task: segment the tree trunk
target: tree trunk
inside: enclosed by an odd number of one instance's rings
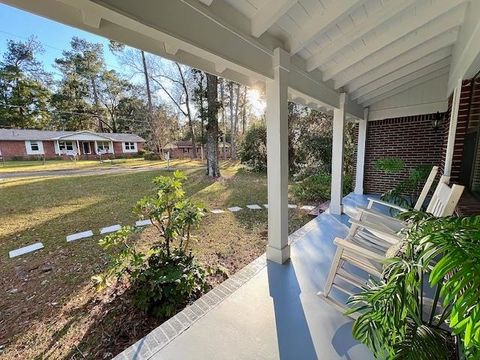
[[[231,156],[232,159],[236,160],[237,156],[236,155],[236,139],[238,127],[239,111],[240,88],[240,84],[237,84],[236,92],[235,97],[236,95],[235,102],[235,110],[234,123],[234,127],[232,133]]]
[[[192,148],[192,156],[193,158],[197,158],[197,151],[196,144],[195,133],[193,125],[193,121],[190,106],[190,101],[189,92],[183,72],[179,64],[175,63],[176,65],[181,78],[181,84],[183,88],[185,96],[185,104],[187,111],[187,116],[190,130],[191,134]]]
[[[96,119],[97,117],[99,132],[104,132],[103,122],[99,114],[98,115],[99,104],[99,100],[97,91],[96,84],[94,77],[91,77],[91,83],[93,92],[95,109],[94,112]]]
[[[230,119],[230,155],[232,158],[232,152],[235,145],[234,144],[235,141],[234,126],[235,117],[234,112],[234,94],[233,90],[234,84],[233,82],[229,82],[229,94],[230,98],[229,99]]]
[[[213,75],[207,73],[207,102],[208,106],[207,123],[207,175],[210,177],[216,178],[220,176],[218,157],[218,120],[217,116],[218,112],[218,80],[217,76]]]
[[[246,126],[246,115],[247,97],[247,88],[248,87],[244,86],[243,98],[242,105],[242,135],[244,135]]]
[[[200,107],[201,133],[201,156],[202,162],[204,159],[204,127],[205,121],[204,96],[204,90],[203,85],[204,73],[202,72],[200,76],[200,85],[199,83],[200,91]]]
[[[222,140],[222,144],[223,157],[224,161],[226,158],[226,119],[225,115],[224,98],[224,82],[221,78],[220,80],[220,84],[221,102],[222,110],[221,108],[222,114],[222,123],[223,129]]]

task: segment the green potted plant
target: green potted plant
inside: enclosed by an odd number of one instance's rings
[[[406,241],[397,248],[395,253],[385,264],[383,278],[379,280],[371,280],[362,292],[350,298],[349,302],[352,307],[350,313],[356,312],[360,314],[353,327],[353,336],[368,346],[377,358],[392,359],[480,359],[480,216],[435,218],[425,214],[413,212],[403,215],[410,218],[413,224],[406,232]],[[434,295],[430,297],[426,296],[424,291],[427,284],[434,290]]]

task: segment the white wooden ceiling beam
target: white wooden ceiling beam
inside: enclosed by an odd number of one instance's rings
[[[433,53],[430,55],[422,58],[417,61],[413,62],[408,65],[390,73],[350,93],[349,95],[351,99],[356,99],[399,79],[403,78],[408,75],[438,62],[446,61],[446,64],[450,63],[451,52],[449,48],[445,48],[438,52]]]
[[[417,0],[408,0],[404,1],[392,1],[384,6],[378,11],[372,14],[361,23],[353,27],[339,38],[336,39],[313,55],[307,60],[307,70],[312,71],[332,58],[336,53],[382,24],[386,22],[409,7],[416,3]]]
[[[399,56],[393,60],[371,70],[350,82],[346,87],[348,92],[351,93],[362,87],[367,85],[382,77],[386,77],[400,69],[421,60],[426,57],[441,58],[451,55],[452,51],[451,45],[455,40],[457,36],[450,36],[449,42],[446,42],[433,40],[421,46],[415,48]]]
[[[412,61],[416,58],[406,54],[420,54],[424,52],[427,54],[445,46],[451,45],[457,39],[458,33],[458,26],[461,24],[455,24],[449,29],[440,35],[434,32],[423,33],[416,37],[414,42],[404,42],[397,45],[393,45],[389,48],[380,56],[372,56],[366,61],[342,73],[341,79],[335,79],[335,88],[338,89],[351,81],[361,76],[378,67],[386,69],[390,69],[390,62],[396,65],[391,67],[391,71],[395,70],[399,58],[403,61]]]
[[[426,81],[448,73],[450,66],[443,61],[411,74],[410,75],[391,83],[356,100],[366,106],[371,104],[372,98],[376,101],[381,98],[387,98],[398,92],[404,91],[406,85],[412,85],[407,88],[415,86]],[[398,89],[402,89],[400,91],[396,92]]]
[[[292,6],[296,4],[298,0],[268,0],[258,9],[254,16],[251,20],[251,34],[255,37],[259,37],[265,32],[288,11]]]
[[[327,81],[338,75],[341,72],[384,48],[393,46],[395,41],[403,38],[408,35],[411,38],[405,41],[414,43],[416,38],[423,33],[433,33],[438,34],[446,30],[452,26],[462,24],[465,11],[465,6],[457,6],[465,1],[463,0],[441,0],[437,3],[423,7],[416,12],[416,14],[409,19],[397,23],[386,31],[378,35],[376,39],[360,49],[325,71],[323,79]]]
[[[373,104],[408,90],[414,87],[422,84],[430,80],[443,76],[448,75],[449,71],[448,67],[439,72],[434,72],[427,75],[421,78],[418,78],[395,89],[389,92],[383,94],[375,98],[370,99],[364,102],[363,106],[367,107]]]
[[[212,4],[213,0],[199,0],[200,2],[207,6],[210,6]]]
[[[292,34],[289,44],[290,52],[292,55],[298,53],[303,47],[311,42],[320,34],[331,25],[335,23],[343,16],[349,13],[353,10],[363,5],[364,0],[360,1],[356,0],[336,0],[329,3],[327,9],[319,9],[316,13],[312,14],[310,18],[296,33]]]

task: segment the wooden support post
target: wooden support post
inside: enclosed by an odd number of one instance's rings
[[[274,80],[268,80],[266,85],[267,103],[266,114],[267,136],[267,153],[268,203],[268,234],[267,259],[280,263],[287,261],[290,256],[290,249],[288,243],[288,80],[290,60],[290,56],[285,50],[278,48],[274,50],[273,62]]]

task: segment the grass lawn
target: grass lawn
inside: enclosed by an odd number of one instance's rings
[[[156,176],[168,174],[159,170],[95,176],[41,177],[8,179],[0,183],[0,286],[2,293],[0,297],[0,356],[8,359],[53,358],[109,358],[161,323],[161,319],[152,319],[133,308],[126,298],[117,295],[129,289],[115,288],[99,293],[94,291],[90,278],[105,268],[105,254],[97,243],[100,235],[66,244],[65,235],[91,229],[98,235],[99,228],[115,224],[131,224],[137,219],[130,210],[136,201],[153,190],[151,180]],[[267,210],[244,210],[236,213],[208,214],[199,229],[195,231],[192,249],[205,266],[215,267],[220,265],[232,273],[245,265],[264,252],[266,243]],[[235,206],[245,207],[249,203],[265,204],[267,199],[265,175],[252,173],[232,162],[222,163],[222,179],[214,181],[205,177],[203,163],[190,161],[179,165],[189,177],[184,186],[187,194],[202,202],[208,209]],[[42,240],[45,249],[13,259],[8,259],[8,251]],[[309,221],[305,210],[290,210],[290,233]],[[147,245],[153,241],[154,230],[148,227],[138,238],[139,244]]]

